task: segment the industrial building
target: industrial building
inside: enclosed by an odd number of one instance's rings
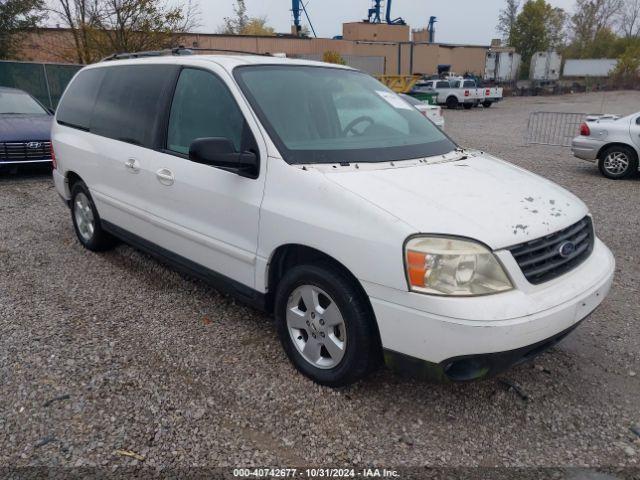
[[[343,38],[307,38],[290,35],[268,36],[247,36],[195,33],[184,34],[179,39],[179,43],[187,47],[193,47],[238,50],[260,53],[286,53],[288,57],[319,58],[327,51],[337,51],[349,64],[374,74],[402,75],[415,74],[438,74],[438,66],[448,65],[452,71],[459,73],[469,72],[482,76],[484,72],[486,55],[490,49],[490,45],[463,45],[429,42],[427,30],[411,31],[408,25],[392,25],[384,23],[350,22],[343,24]],[[74,44],[70,30],[62,28],[46,28],[29,34],[25,39],[18,59],[45,62],[74,62]]]

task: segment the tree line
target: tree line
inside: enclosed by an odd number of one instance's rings
[[[573,11],[569,12],[557,7],[552,6],[544,0],[506,0],[505,6],[500,12],[497,29],[505,45],[513,47],[522,55],[522,76],[527,77],[532,55],[538,51],[556,50],[566,58],[611,58],[618,59],[618,66],[614,74],[624,80],[637,80],[640,66],[640,0],[576,0]]]

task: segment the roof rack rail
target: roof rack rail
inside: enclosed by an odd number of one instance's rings
[[[191,55],[195,52],[203,52],[208,51],[210,52],[237,53],[264,56],[273,56],[269,53],[260,53],[242,50],[223,49],[213,48],[198,48],[200,47],[187,48],[183,46],[173,48],[160,50],[156,50],[133,52],[115,53],[104,58],[100,61],[107,61],[125,59],[141,58],[158,56],[181,55]]]

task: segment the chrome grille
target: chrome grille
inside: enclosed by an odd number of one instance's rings
[[[0,162],[15,162],[41,160],[51,160],[51,145],[49,141],[29,141],[27,142],[0,142]]]
[[[594,233],[591,218],[587,216],[578,222],[562,230],[538,239],[520,244],[509,248],[527,280],[533,284],[539,284],[553,279],[573,269],[585,260],[590,254],[593,248],[594,240]],[[568,242],[573,243],[573,248],[567,247],[561,255],[561,247]]]

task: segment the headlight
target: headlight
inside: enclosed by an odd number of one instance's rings
[[[468,240],[440,237],[431,237],[425,236],[410,239],[405,245],[405,266],[410,290],[417,292],[438,295],[465,296],[482,295],[496,293],[512,289],[512,285],[504,270],[491,251],[481,244]]]

